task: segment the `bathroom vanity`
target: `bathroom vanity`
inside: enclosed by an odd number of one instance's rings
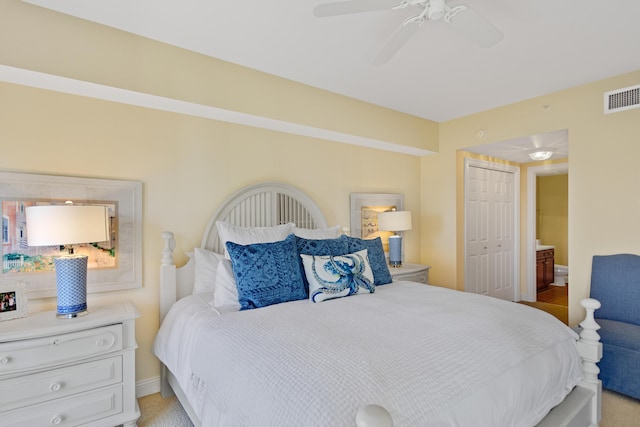
[[[554,246],[546,245],[538,245],[536,249],[536,266],[537,288],[537,292],[543,291],[548,289],[550,284],[554,282]]]

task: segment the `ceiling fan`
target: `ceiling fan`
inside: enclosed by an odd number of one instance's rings
[[[445,0],[347,0],[316,5],[313,12],[316,17],[325,17],[374,11],[404,9],[410,7],[422,9],[420,13],[405,20],[396,30],[386,42],[375,58],[373,63],[382,64],[391,59],[420,27],[425,21],[436,21],[441,20],[450,25],[481,47],[489,47],[495,45],[503,38],[503,34],[483,17],[468,6],[461,4],[449,6]]]

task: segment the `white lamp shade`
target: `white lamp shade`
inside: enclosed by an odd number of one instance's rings
[[[382,212],[378,213],[378,229],[382,231],[402,231],[411,230],[412,226],[411,215],[411,211],[390,211],[386,212]]]
[[[48,246],[72,244],[100,242],[109,240],[109,220],[106,206],[51,205],[46,206],[31,206],[26,208],[27,240],[29,246]]]

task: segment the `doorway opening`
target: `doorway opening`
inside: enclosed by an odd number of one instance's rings
[[[542,225],[540,207],[538,202],[540,197],[538,186],[540,177],[548,177],[568,175],[568,163],[557,163],[528,167],[527,172],[527,219],[527,289],[525,297],[525,301],[548,303],[559,305],[568,306],[568,271],[564,276],[564,267],[568,268],[568,253],[566,245],[567,235],[567,224],[547,224],[547,229],[558,230],[564,235],[559,235],[554,239],[547,237],[554,232],[549,230],[546,235],[541,234],[539,229]],[[540,282],[541,266],[541,255],[550,250],[552,252],[553,260],[551,275],[541,286]],[[560,214],[553,215],[552,220],[557,222],[566,221],[566,212],[564,218]],[[554,202],[567,204],[566,195],[561,195],[566,199]]]

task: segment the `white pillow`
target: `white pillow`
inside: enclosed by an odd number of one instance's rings
[[[242,245],[246,245],[258,243],[270,243],[284,240],[288,235],[293,233],[294,224],[290,223],[271,227],[244,227],[233,225],[223,221],[216,221],[216,226],[220,240],[224,248],[225,258],[230,259],[229,254],[226,247],[226,243],[230,241]]]
[[[227,307],[235,311],[239,311],[241,307],[238,300],[238,293],[235,278],[233,273],[231,260],[225,259],[221,259],[217,270],[216,279],[216,286],[214,290],[214,298],[211,305],[216,308],[223,307]]]
[[[375,293],[375,288],[373,274],[368,258],[368,250],[364,249],[354,253],[338,256],[317,256],[301,254],[305,273],[309,284],[309,298],[311,302],[321,302],[326,300],[364,293]]]
[[[337,225],[332,227],[324,229],[307,229],[295,227],[293,229],[294,234],[299,237],[307,239],[319,240],[324,239],[329,239],[336,238],[340,236],[340,227],[341,226]]]
[[[194,248],[194,259],[195,265],[193,294],[208,292],[213,292],[215,287],[217,270],[219,262],[223,257],[224,255],[200,248]]]

